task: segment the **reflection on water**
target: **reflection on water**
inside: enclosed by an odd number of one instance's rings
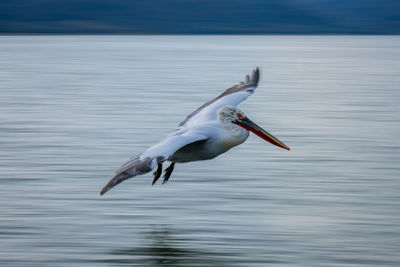
[[[131,247],[118,249],[110,252],[110,258],[103,261],[107,263],[122,264],[126,266],[174,266],[178,267],[183,266],[230,266],[223,263],[228,261],[220,258],[229,258],[229,252],[224,253],[218,252],[203,251],[195,247],[189,245],[186,249],[182,244],[190,244],[189,240],[183,240],[175,236],[180,233],[176,233],[165,227],[158,229],[160,227],[154,226],[150,226],[157,229],[145,233],[145,238],[148,244],[144,244],[140,247]]]
[[[349,266],[353,267],[400,266],[400,104],[400,36],[57,36],[0,36],[0,257],[2,266],[72,267],[77,266],[305,266]],[[136,177],[121,184],[101,198],[98,193],[115,171],[128,157],[161,139],[198,106],[239,81],[257,65],[262,71],[259,88],[239,107],[254,121],[284,141],[292,150],[286,152],[252,135],[244,144],[211,161],[177,164],[168,184],[151,186],[151,174]]]

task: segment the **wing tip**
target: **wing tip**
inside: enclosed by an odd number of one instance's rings
[[[102,196],[113,186],[109,186],[109,184],[107,184],[107,185],[103,187],[100,193],[100,196]]]
[[[159,156],[155,158],[149,157],[144,158],[146,159],[140,160],[139,158],[141,154],[137,154],[139,155],[133,157],[126,163],[121,166],[117,171],[115,175],[103,188],[100,193],[101,197],[103,195],[112,188],[127,179],[132,177],[150,172],[154,168],[153,163],[158,162],[163,160],[165,158]]]
[[[253,69],[251,75],[246,75],[244,81],[241,81],[238,85],[248,91],[253,91],[258,85],[260,78],[260,69],[259,67],[255,67],[257,68]]]
[[[108,190],[105,186],[100,193],[100,196],[103,196]]]
[[[118,174],[113,177],[103,188],[100,193],[100,196],[104,195],[104,194],[112,188],[126,179],[127,179],[133,176],[128,174],[124,172],[119,174]]]
[[[250,81],[256,86],[257,86],[260,78],[260,69],[258,66],[253,70],[252,74],[251,79]]]

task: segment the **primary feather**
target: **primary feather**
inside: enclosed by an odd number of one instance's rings
[[[258,85],[259,80],[260,76],[260,71],[258,67],[252,72],[252,76],[246,75],[246,82],[241,82],[227,89],[221,94],[215,98],[205,103],[193,112],[186,117],[179,125],[180,126],[187,124],[196,119],[202,119],[206,120],[212,118],[216,119],[218,110],[225,105],[236,106],[246,99],[249,96],[254,93],[254,91]]]

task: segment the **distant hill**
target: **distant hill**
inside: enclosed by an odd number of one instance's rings
[[[400,0],[243,0],[134,0],[0,0],[0,33],[5,34],[157,34],[308,34],[400,34]]]

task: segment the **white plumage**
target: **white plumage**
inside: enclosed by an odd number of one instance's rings
[[[132,157],[116,171],[115,175],[103,189],[100,194],[102,195],[114,186],[129,178],[152,171],[157,166],[157,170],[154,174],[153,185],[161,175],[163,162],[168,161],[172,162],[165,172],[163,183],[167,182],[176,163],[211,159],[227,151],[233,147],[242,143],[248,138],[250,131],[273,144],[289,150],[289,148],[277,139],[247,118],[236,106],[253,93],[258,84],[260,73],[258,68],[253,71],[252,76],[246,75],[246,81],[229,88],[216,98],[204,104],[188,116],[185,120],[181,122],[176,130],[172,132],[163,140],[155,145],[150,147],[142,153]]]

